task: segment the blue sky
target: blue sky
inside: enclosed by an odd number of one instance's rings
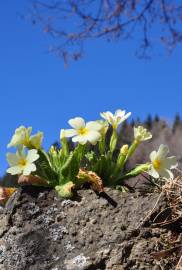
[[[24,0],[14,1],[6,0],[1,3],[0,16],[1,47],[0,54],[0,121],[1,125],[0,136],[1,140],[0,147],[0,176],[4,173],[7,166],[5,155],[7,145],[16,127],[21,125],[32,126],[35,132],[39,130],[45,132],[44,145],[47,149],[50,144],[59,138],[60,128],[67,128],[69,119],[76,116],[82,116],[89,120],[99,119],[99,112],[121,108],[131,112],[134,118],[139,117],[144,119],[149,112],[153,115],[157,114],[171,122],[176,112],[182,113],[181,99],[182,95],[181,79],[182,75],[181,67],[182,51],[180,45],[170,57],[156,50],[153,57],[150,61],[137,59],[134,55],[135,44],[131,42],[117,43],[109,43],[102,41],[88,42],[85,49],[85,56],[80,62],[70,63],[69,67],[65,69],[62,61],[55,56],[46,52],[51,41],[38,27],[34,27],[20,18],[19,14],[25,14],[29,2]]]

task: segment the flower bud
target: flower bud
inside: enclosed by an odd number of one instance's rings
[[[113,131],[110,141],[110,149],[111,153],[113,153],[116,147],[118,135],[117,137],[117,132],[114,128]]]
[[[134,137],[137,142],[145,141],[151,139],[152,137],[151,131],[150,133],[146,128],[145,128],[142,126],[137,126],[139,127],[134,127]]]
[[[58,193],[60,197],[67,198],[68,198],[72,197],[73,193],[72,195],[72,191],[75,186],[75,184],[71,181],[70,181],[65,184],[56,186],[55,188]]]
[[[60,139],[62,146],[63,151],[65,156],[67,156],[69,153],[68,143],[65,135],[66,135],[65,129],[61,129],[60,134]]]
[[[129,153],[128,152],[129,146],[126,144],[127,145],[123,145],[120,150],[120,153],[125,156]]]

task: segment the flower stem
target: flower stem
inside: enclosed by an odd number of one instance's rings
[[[150,169],[151,165],[150,163],[145,163],[147,164],[143,164],[139,165],[133,169],[132,170],[121,177],[116,181],[116,184],[119,184],[120,181],[133,177],[135,177],[144,172],[148,171]]]
[[[117,141],[117,136],[118,138],[117,134],[117,130],[114,128],[113,127],[113,131],[110,141],[110,147],[111,157],[116,147]]]
[[[62,149],[65,156],[68,156],[69,154],[69,149],[67,140],[64,136],[61,140]]]
[[[100,141],[99,142],[99,151],[101,155],[103,155],[105,151],[105,135],[102,135],[102,137]]]
[[[133,154],[136,150],[140,143],[139,141],[135,140],[134,140],[132,144],[128,150],[128,152],[124,163],[126,163],[126,162]]]

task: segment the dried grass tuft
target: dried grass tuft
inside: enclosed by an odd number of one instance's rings
[[[166,183],[163,187],[163,191],[165,194],[168,201],[169,206],[171,209],[171,219],[169,223],[169,220],[167,224],[177,222],[175,221],[181,222],[182,218],[182,171],[178,169],[178,170],[181,174],[181,175],[170,181]],[[179,260],[176,266],[175,270],[182,270],[182,252],[181,250],[181,255]]]
[[[175,222],[176,221],[182,219],[182,172],[181,170],[181,175],[172,180],[168,181],[162,188],[163,191],[168,201],[169,206],[171,210],[171,221]]]

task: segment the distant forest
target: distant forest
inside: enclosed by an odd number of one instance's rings
[[[170,150],[170,154],[177,156],[179,164],[179,168],[182,169],[182,121],[180,115],[177,114],[171,127],[165,122],[167,121],[162,120],[156,115],[153,119],[149,114],[145,121],[141,122],[139,118],[130,122],[132,123],[125,122],[121,127],[119,131],[119,138],[116,152],[120,149],[123,144],[130,144],[133,139],[133,126],[143,125],[152,132],[153,138],[149,141],[142,143],[133,156],[130,160],[127,166],[130,168],[137,164],[139,164],[149,160],[149,155],[153,150],[157,150],[160,144],[167,144]],[[12,176],[6,173],[1,179],[1,186],[16,186],[17,180],[17,176]],[[54,145],[60,147],[59,143],[55,142]],[[70,148],[74,147],[70,140]],[[109,129],[108,134],[108,139],[111,133]]]

